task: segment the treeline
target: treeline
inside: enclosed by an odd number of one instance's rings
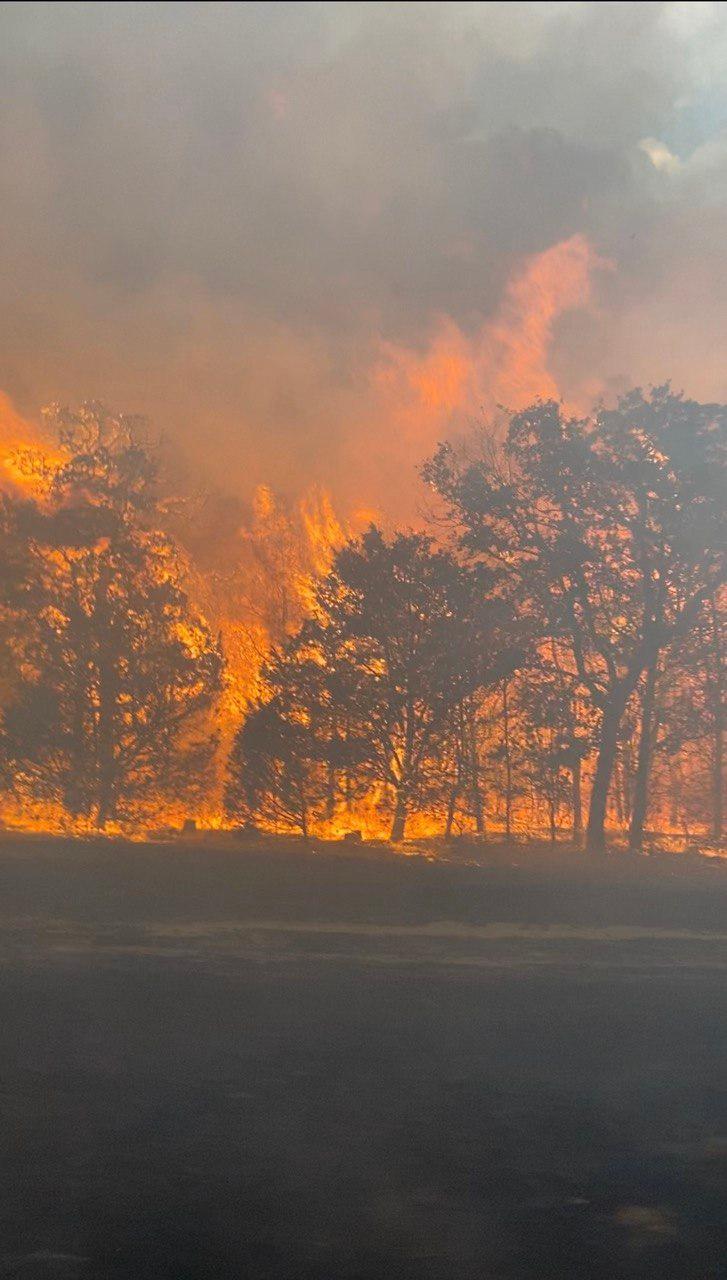
[[[435,537],[406,531],[388,537],[375,527],[342,546],[315,586],[306,585],[307,618],[285,617],[261,671],[256,695],[233,737],[220,731],[220,707],[231,703],[223,646],[189,596],[190,573],[137,422],[92,407],[53,415],[64,458],[28,493],[6,491],[0,498],[0,532],[4,550],[0,620],[3,779],[6,800],[41,825],[59,811],[80,825],[143,824],[206,813],[214,796],[226,822],[310,833],[350,831],[373,817],[397,841],[421,823],[448,835],[461,831],[567,830],[593,850],[603,848],[607,825],[628,830],[631,848],[640,849],[648,824],[722,839],[725,573],[725,456],[727,407],[690,402],[661,387],[647,396],[638,391],[581,421],[554,403],[540,403],[512,417],[504,439],[474,438],[467,449],[443,445],[423,470],[437,505]]]
[[[461,454],[444,444],[423,471],[443,506],[443,530],[450,550],[435,549],[427,536],[402,533],[387,541],[376,528],[342,550],[318,590],[313,617],[271,657],[264,671],[264,693],[238,733],[230,763],[226,803],[234,818],[307,830],[371,798],[390,818],[392,839],[403,837],[409,816],[427,812],[449,833],[456,822],[483,832],[492,816],[508,834],[515,826],[547,825],[552,836],[565,824],[579,837],[585,819],[587,848],[603,849],[608,812],[628,830],[631,848],[641,848],[656,778],[671,780],[671,823],[695,821],[722,840],[725,529],[725,456],[727,408],[690,402],[661,387],[646,397],[639,390],[583,421],[568,417],[557,403],[540,403],[512,417],[503,443],[483,437],[477,451]]]

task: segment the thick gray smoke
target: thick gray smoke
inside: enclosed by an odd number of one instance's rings
[[[197,471],[236,494],[260,479],[292,491],[316,479],[331,486],[342,501],[395,507],[393,482],[431,447],[443,423],[482,400],[514,323],[520,348],[531,339],[524,280],[540,278],[532,263],[564,241],[588,246],[587,287],[565,292],[535,335],[550,375],[566,398],[666,378],[696,395],[727,398],[727,370],[719,344],[727,324],[727,81],[727,10],[719,4],[7,4],[0,15],[0,176],[2,308],[0,312],[0,387],[31,416],[48,399],[96,398],[152,416]],[[460,393],[453,362],[480,361],[475,390]],[[402,416],[392,400],[413,395]]]

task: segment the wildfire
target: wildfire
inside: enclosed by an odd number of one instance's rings
[[[281,643],[313,609],[316,583],[330,569],[334,554],[348,536],[348,528],[337,515],[330,495],[320,487],[313,487],[296,502],[286,503],[267,485],[258,485],[251,499],[251,518],[240,527],[228,552],[229,562],[224,568],[203,571],[188,557],[184,574],[191,601],[220,636],[226,663],[226,679],[216,716],[219,736],[219,767],[216,792],[210,796],[204,811],[195,813],[196,821],[208,829],[222,825],[221,802],[225,763],[236,732],[248,708],[259,692],[260,670],[273,645]],[[165,808],[161,826],[179,826],[187,814]]]
[[[560,398],[560,390],[548,363],[556,320],[567,312],[590,306],[594,272],[608,267],[582,235],[576,235],[531,258],[509,284],[497,313],[469,336],[448,316],[441,317],[428,347],[423,353],[390,343],[383,344],[382,357],[371,376],[389,428],[394,424],[409,451],[432,447],[456,418],[487,416],[503,405],[514,411],[539,398]]]
[[[439,439],[470,419],[491,416],[500,405],[516,411],[539,398],[561,398],[550,360],[556,321],[567,312],[592,305],[594,274],[608,267],[583,236],[575,236],[531,258],[510,281],[496,314],[468,333],[449,316],[440,317],[425,351],[384,343],[368,378],[377,422],[361,432],[360,446],[394,466],[387,483],[409,475]],[[215,708],[215,731],[218,741],[216,781],[192,814],[200,827],[221,827],[224,773],[232,742],[247,710],[261,693],[261,670],[272,649],[284,643],[315,610],[317,584],[330,570],[336,553],[351,535],[379,516],[380,490],[365,492],[372,473],[362,470],[362,491],[345,518],[337,510],[333,495],[315,485],[295,501],[284,500],[268,485],[258,485],[223,554],[203,566],[182,543],[168,576],[178,571],[191,607],[190,619],[177,624],[177,639],[191,658],[203,657],[210,631],[219,638],[226,666],[222,691]],[[42,505],[47,504],[53,478],[71,455],[18,413],[0,392],[0,492]],[[374,791],[318,825],[314,834],[335,839],[355,831],[368,840],[386,837],[389,827],[381,797]],[[7,800],[0,815],[6,826],[38,831],[91,831],[91,820],[71,819],[57,802],[19,806]],[[190,815],[184,801],[167,798],[133,825],[124,824],[124,833],[141,837],[152,828],[179,828]],[[502,813],[502,778],[493,776],[485,786],[490,827],[514,832],[536,826],[540,815]],[[416,839],[442,834],[442,813],[412,813],[407,831]],[[56,556],[60,576],[65,553],[49,549],[45,561],[52,570]],[[173,545],[176,530],[159,528],[160,545]],[[103,536],[91,550],[102,557],[110,548]],[[494,739],[487,745],[494,760],[500,747]],[[622,630],[627,620],[614,615],[613,626]],[[123,828],[112,820],[106,830],[119,833]],[[396,510],[396,489],[386,502]]]
[[[38,500],[45,497],[53,474],[67,457],[60,448],[45,438],[38,428],[19,415],[6,395],[0,391],[0,490],[4,489],[12,494]]]

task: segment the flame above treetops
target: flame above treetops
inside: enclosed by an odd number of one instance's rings
[[[501,403],[516,409],[539,397],[558,397],[558,386],[548,363],[555,322],[564,312],[590,305],[593,273],[604,265],[583,236],[575,236],[528,260],[507,286],[496,314],[467,333],[450,318],[441,316],[424,351],[384,342],[369,376],[368,399],[358,433],[361,488],[346,520],[337,513],[334,496],[314,484],[295,501],[281,499],[270,486],[260,484],[251,497],[246,517],[226,544],[224,555],[202,564],[189,549],[181,551],[182,577],[193,608],[221,638],[227,666],[226,682],[218,714],[221,779],[227,749],[247,707],[259,691],[259,673],[269,649],[294,631],[313,608],[316,582],[329,570],[335,553],[347,538],[378,515],[378,504],[397,518],[401,485],[411,484],[416,466],[454,423],[489,414]],[[53,475],[69,455],[16,412],[6,396],[0,396],[0,490],[40,502],[46,500]],[[382,834],[386,825],[370,802],[345,826],[359,825],[367,835]],[[14,815],[19,824],[37,829],[57,828],[64,816],[41,809],[35,814]],[[158,815],[159,825],[178,825],[187,813],[170,802]],[[209,826],[220,825],[219,794],[196,816]],[[432,834],[441,824],[423,814],[415,821],[418,835]],[[387,474],[373,475],[369,459],[380,456],[396,465]],[[192,621],[184,642],[195,645],[195,625]],[[329,834],[340,834],[339,824],[333,822]]]
[[[561,390],[549,363],[556,321],[567,312],[588,308],[592,302],[594,273],[612,265],[597,255],[585,236],[576,235],[528,259],[511,280],[494,315],[467,332],[448,316],[439,316],[427,347],[421,350],[389,342],[381,343],[381,355],[371,374],[377,416],[382,426],[376,442],[409,469],[442,438],[445,431],[460,428],[466,421],[487,419],[501,406],[515,411],[539,399],[561,399]]]

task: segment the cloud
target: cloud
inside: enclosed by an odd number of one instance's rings
[[[671,174],[679,173],[681,167],[681,161],[669,148],[666,144],[654,138],[645,138],[639,143],[639,147],[648,157],[655,169]]]

